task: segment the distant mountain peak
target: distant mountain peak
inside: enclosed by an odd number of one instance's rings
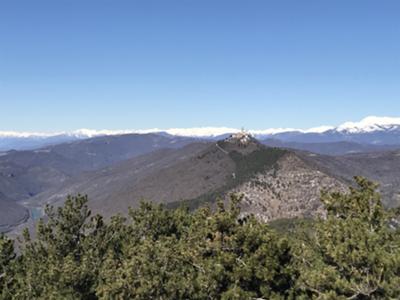
[[[344,123],[335,129],[339,132],[345,132],[352,133],[369,132],[377,131],[390,130],[396,128],[400,126],[400,118],[370,116],[363,119],[359,122],[348,122]]]
[[[7,138],[44,138],[65,135],[80,138],[89,138],[97,136],[132,134],[165,133],[172,135],[188,137],[215,137],[223,135],[241,133],[241,129],[226,127],[194,127],[192,128],[179,128],[161,129],[157,128],[149,129],[125,130],[107,130],[79,129],[74,131],[54,132],[29,132],[7,131],[0,131],[0,137]],[[380,131],[400,126],[400,118],[396,117],[387,117],[369,116],[358,122],[346,122],[336,127],[332,126],[320,126],[307,129],[285,128],[272,128],[257,130],[246,131],[254,136],[267,135],[273,135],[290,132],[311,133],[324,133],[330,131],[347,132],[351,133],[364,132]]]
[[[371,144],[400,144],[400,117],[387,117],[369,116],[358,122],[346,122],[338,126],[321,126],[308,129],[282,128],[273,128],[258,130],[251,129],[247,131],[247,134],[258,139],[272,138],[286,141],[305,142],[325,142],[350,141]],[[73,131],[56,132],[52,133],[6,131],[0,131],[0,150],[19,149],[31,149],[45,146],[46,145],[59,143],[102,136],[109,136],[133,134],[157,134],[192,138],[219,139],[227,136],[244,133],[239,129],[227,127],[195,127],[193,128],[177,128],[163,129],[155,128],[151,129],[123,130],[104,130],[80,129]]]

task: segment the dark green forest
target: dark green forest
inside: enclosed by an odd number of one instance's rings
[[[183,207],[172,209],[149,203],[142,203],[139,209],[131,209],[127,216],[117,215],[106,221],[99,215],[92,216],[85,196],[69,197],[63,207],[55,208],[47,206],[46,217],[39,221],[35,232],[30,233],[26,230],[19,240],[14,241],[3,235],[0,239],[0,299],[259,299],[400,299],[400,232],[396,210],[385,210],[375,184],[363,178],[356,178],[357,187],[351,187],[349,193],[322,193],[321,200],[326,209],[326,216],[316,220],[278,221],[273,225],[260,222],[253,216],[240,214],[240,197],[233,195],[229,206],[219,200],[215,207],[206,206],[193,211]]]

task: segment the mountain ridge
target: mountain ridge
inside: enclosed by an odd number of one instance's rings
[[[131,134],[166,133],[171,135],[197,137],[216,137],[220,135],[238,133],[243,129],[224,127],[191,127],[189,128],[178,128],[162,129],[158,128],[148,129],[124,130],[109,130],[105,129],[101,130],[89,129],[84,128],[76,130],[70,132],[66,131],[56,132],[30,132],[8,131],[0,131],[0,138],[43,138],[67,136],[73,138],[90,138],[98,136],[120,135]],[[252,129],[246,130],[254,136],[273,135],[289,132],[310,133],[325,133],[331,131],[356,133],[389,130],[393,130],[400,126],[400,117],[387,117],[370,116],[363,118],[360,122],[347,121],[337,126],[324,125],[307,129],[291,128],[282,128]]]
[[[319,196],[322,188],[343,190],[344,185],[340,180],[311,167],[292,151],[265,146],[249,136],[237,134],[237,135],[218,142],[193,143],[176,150],[160,150],[134,158],[100,170],[88,172],[64,185],[35,196],[32,201],[41,204],[49,203],[61,205],[67,195],[80,193],[89,195],[91,209],[106,216],[116,213],[127,212],[129,207],[137,207],[142,199],[165,204],[169,207],[175,207],[185,203],[192,209],[207,203],[213,204],[218,197],[226,198],[231,193],[244,194],[244,205],[245,211],[253,213],[257,212],[260,218],[268,220],[284,217],[299,217],[320,214],[321,210],[313,208],[320,207]],[[285,200],[278,196],[287,184],[292,187]],[[257,193],[249,192],[248,187],[257,185]],[[276,210],[266,210],[270,206],[274,206]],[[304,185],[300,192],[295,192]]]
[[[202,203],[210,203],[220,196],[225,196],[231,192],[244,193],[248,212],[258,213],[254,207],[261,212],[260,218],[270,220],[279,217],[308,216],[310,211],[319,212],[319,197],[320,187],[329,188],[337,187],[340,189],[351,182],[354,175],[363,175],[382,184],[385,203],[391,208],[400,205],[399,175],[395,166],[400,165],[400,155],[397,150],[379,151],[380,147],[372,147],[346,142],[337,143],[338,149],[361,149],[363,153],[341,156],[333,156],[290,149],[290,144],[300,148],[298,144],[281,142],[266,146],[262,145],[266,141],[260,141],[243,131],[220,140],[189,138],[161,134],[105,136],[65,143],[29,151],[9,151],[0,156],[0,190],[6,197],[30,209],[30,215],[34,215],[47,203],[62,203],[69,194],[89,194],[95,209],[102,213],[126,211],[129,205],[137,205],[141,199],[162,202],[170,206],[179,205],[184,199],[189,206],[197,206]],[[11,202],[2,201],[0,206],[5,212]],[[335,143],[322,145],[329,150]],[[20,207],[19,214],[25,214],[24,207]],[[15,217],[15,224],[19,223],[21,218]],[[287,199],[287,203],[282,203],[282,199]],[[316,147],[323,147],[317,143]]]
[[[383,117],[369,116],[358,122],[345,122],[337,126],[323,126],[307,129],[285,128],[273,128],[258,130],[251,129],[247,131],[259,139],[276,139],[288,142],[321,143],[346,141],[367,144],[375,144],[379,145],[390,144],[400,144],[400,118],[392,117]],[[14,149],[18,150],[40,148],[44,146],[103,136],[115,136],[133,134],[154,134],[198,138],[203,138],[217,140],[241,131],[241,129],[225,127],[197,127],[192,128],[150,129],[128,130],[101,130],[81,129],[70,132],[47,133],[31,132],[0,131],[0,151]]]

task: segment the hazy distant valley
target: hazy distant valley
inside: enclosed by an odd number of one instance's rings
[[[25,221],[32,213],[27,208],[37,210],[38,204],[31,200],[40,193],[62,185],[83,173],[105,167],[130,158],[162,148],[178,148],[191,142],[191,138],[168,138],[158,135],[148,134],[150,135],[135,135],[100,137],[53,145],[41,149],[18,151],[13,150],[2,153],[0,157],[0,200],[1,205],[0,216],[1,226],[5,231],[11,226]]]
[[[178,136],[166,133],[131,134],[99,136],[84,139],[80,138],[29,150],[5,150],[0,155],[0,229],[7,232],[17,225],[39,217],[45,204],[61,205],[68,195],[85,194],[89,196],[91,209],[106,216],[110,216],[116,213],[126,213],[129,207],[136,207],[141,200],[165,203],[169,207],[177,207],[183,202],[193,209],[208,202],[211,206],[219,196],[226,199],[230,193],[244,194],[243,212],[254,214],[264,221],[297,217],[313,217],[323,213],[319,197],[322,190],[343,191],[355,175],[361,175],[380,183],[385,205],[392,207],[400,206],[400,151],[399,128],[395,126],[383,126],[365,131],[339,132],[331,129],[324,133],[283,133],[269,136],[240,133],[206,136]],[[8,148],[4,142],[1,147]]]

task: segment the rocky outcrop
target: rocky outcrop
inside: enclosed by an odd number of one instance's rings
[[[322,216],[324,212],[320,198],[322,190],[333,191],[346,191],[347,187],[343,182],[316,169],[311,167],[295,154],[290,152],[282,157],[273,168],[262,173],[257,174],[250,180],[231,190],[231,193],[243,194],[243,207],[245,212],[254,214],[259,218],[265,221],[285,218]]]

